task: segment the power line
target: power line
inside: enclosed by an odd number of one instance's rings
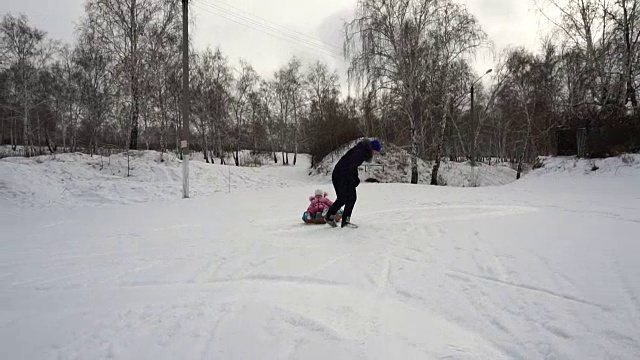
[[[212,5],[206,4],[203,5],[201,1],[195,0],[202,6],[196,6],[195,2],[192,2],[195,8],[220,17],[233,22],[247,27],[271,36],[297,45],[304,46],[310,49],[318,51],[322,51],[324,55],[328,55],[338,60],[342,60],[340,55],[325,47],[313,43],[307,40],[299,38],[283,32],[280,30],[265,25],[243,16],[236,14],[225,9],[216,7]],[[204,6],[228,13],[232,16],[244,20],[245,22],[240,21],[202,7]],[[283,37],[275,34],[280,34],[286,37]],[[267,30],[272,32],[263,31]]]
[[[298,34],[309,39],[313,39],[319,43],[329,47],[337,50],[341,50],[341,46],[331,43],[329,43],[321,39],[314,36],[309,35],[279,24],[275,23],[257,15],[251,13],[242,9],[238,8],[223,1],[219,0],[213,0],[217,3],[235,10],[246,14],[252,17],[260,19],[268,23],[281,28]],[[199,0],[200,2],[204,2],[206,0]],[[212,5],[213,6],[220,6],[218,5]]]
[[[233,19],[231,19],[218,13],[207,10],[205,11],[253,29],[292,43],[299,45],[308,45],[308,47],[326,52],[339,59],[340,55],[332,50],[304,39],[288,34],[278,29],[261,23],[229,10],[212,5],[201,2],[203,1],[198,1],[198,3],[209,8],[224,12],[235,18],[240,19],[266,30],[271,31],[289,38],[292,40],[282,38],[256,28],[245,23],[239,22]],[[199,7],[199,9],[204,10],[204,9]]]

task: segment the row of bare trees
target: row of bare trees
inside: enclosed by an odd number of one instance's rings
[[[418,182],[418,159],[433,160],[432,183],[436,184],[441,159],[509,161],[522,167],[539,155],[553,154],[556,144],[555,131],[559,126],[625,127],[631,135],[638,127],[638,102],[636,92],[639,70],[640,0],[570,0],[562,4],[553,0],[533,0],[542,14],[554,22],[557,33],[541,40],[539,52],[519,47],[502,49],[484,83],[472,68],[471,60],[478,50],[492,43],[468,8],[452,0],[358,0],[354,19],[345,24],[345,56],[349,66],[349,80],[356,85],[356,97],[341,97],[338,75],[321,62],[304,64],[294,56],[272,74],[259,75],[248,61],[230,62],[221,49],[191,50],[191,144],[209,163],[231,151],[238,166],[240,149],[272,152],[275,161],[290,164],[288,153],[311,152],[314,162],[346,142],[360,136],[376,136],[406,148],[411,154],[412,182]],[[170,0],[88,0],[73,46],[53,41],[42,31],[29,25],[26,17],[6,15],[0,24],[0,141],[4,144],[25,145],[27,153],[91,150],[107,144],[133,149],[179,150],[181,87],[181,2]],[[637,150],[638,143],[627,138],[622,141],[625,150]],[[471,86],[475,100],[471,109]]]
[[[467,8],[451,0],[358,0],[357,17],[346,26],[351,75],[358,85],[364,107],[363,115],[365,123],[387,137],[409,146],[412,157],[412,182],[417,182],[418,175],[417,158],[434,159],[431,184],[436,184],[438,168],[443,157],[466,158],[472,161],[487,157],[511,160],[521,171],[523,162],[530,162],[538,155],[553,154],[555,130],[560,126],[610,126],[623,123],[636,135],[623,140],[628,150],[640,149],[640,134],[635,90],[638,83],[639,60],[638,39],[640,35],[640,0],[570,0],[564,5],[554,0],[538,3],[541,13],[556,22],[557,36],[541,39],[541,51],[535,53],[521,47],[504,49],[500,54],[492,71],[491,85],[485,90],[471,68],[469,59],[482,47],[490,46],[489,39]],[[477,83],[474,111],[470,111],[470,87]],[[562,14],[558,20],[549,15],[556,10]]]
[[[3,110],[1,138],[3,142],[9,141],[12,146],[24,145],[27,157],[46,147],[52,153],[61,145],[64,150],[74,151],[80,146],[87,149],[95,149],[98,143],[125,144],[132,148],[138,148],[138,139],[145,139],[148,145],[153,124],[160,118],[174,117],[179,113],[169,103],[177,100],[169,95],[176,88],[175,83],[180,74],[177,70],[181,37],[179,17],[180,13],[179,2],[150,0],[115,1],[103,0],[91,0],[86,2],[86,11],[78,28],[75,44],[69,45],[47,38],[45,32],[30,26],[25,16],[5,15],[0,24],[0,45],[2,49],[0,72],[5,79],[0,90],[0,104]]]
[[[179,150],[179,139],[182,122],[180,109],[182,72],[180,52],[182,38],[179,2],[166,0],[89,0],[73,46],[47,39],[44,32],[29,25],[27,17],[6,15],[0,25],[2,55],[0,99],[0,140],[13,146],[25,145],[25,156],[58,151],[91,151],[105,145],[134,149]],[[239,165],[239,150],[248,149],[272,152],[276,163],[280,152],[283,164],[290,164],[289,154],[308,149],[307,140],[312,137],[310,119],[314,119],[314,127],[330,120],[329,103],[343,109],[338,76],[320,61],[305,66],[294,56],[269,78],[262,78],[247,61],[241,60],[234,67],[220,49],[207,49],[200,51],[190,50],[190,96],[192,145],[203,154],[208,163],[219,157],[223,163],[225,152],[233,152],[236,165]]]

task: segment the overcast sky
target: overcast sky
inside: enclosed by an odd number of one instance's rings
[[[249,61],[262,76],[270,77],[277,68],[285,64],[295,54],[305,63],[319,59],[338,71],[342,81],[346,80],[346,66],[340,58],[342,39],[342,20],[349,20],[357,0],[190,0],[193,5],[192,15],[196,24],[190,30],[197,48],[220,46],[234,66],[241,57]],[[496,52],[508,45],[521,45],[537,51],[540,35],[539,25],[530,0],[457,0],[468,6],[495,45]],[[75,23],[83,13],[84,0],[7,0],[0,7],[0,13],[25,13],[32,24],[45,31],[54,38],[72,42]],[[494,66],[493,55],[486,50],[478,54],[474,64],[479,74]]]

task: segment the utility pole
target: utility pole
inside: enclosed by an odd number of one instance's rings
[[[183,57],[183,83],[182,106],[182,116],[183,122],[181,146],[183,157],[183,198],[189,198],[189,149],[188,145],[189,137],[189,103],[190,99],[189,84],[189,53],[188,49],[189,45],[188,36],[188,0],[182,0],[183,18],[183,39],[182,43]]]
[[[476,129],[475,128],[476,123],[474,113],[474,89],[475,81],[471,86],[470,90],[471,102],[470,107],[471,105],[471,117],[472,131],[471,136],[472,134],[472,140],[470,156],[470,164],[473,168],[475,165],[475,149],[476,145],[475,136]]]

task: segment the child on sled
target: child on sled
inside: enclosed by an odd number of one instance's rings
[[[323,218],[326,211],[330,208],[333,203],[327,196],[328,194],[319,189],[315,191],[314,196],[309,196],[310,203],[307,209],[308,214],[311,219],[318,219]]]
[[[310,203],[307,209],[303,214],[302,219],[305,223],[318,224],[322,224],[326,223],[324,216],[329,209],[333,202],[327,196],[329,195],[321,190],[316,190],[314,196],[309,196]],[[338,211],[335,218],[340,219],[343,211]]]

